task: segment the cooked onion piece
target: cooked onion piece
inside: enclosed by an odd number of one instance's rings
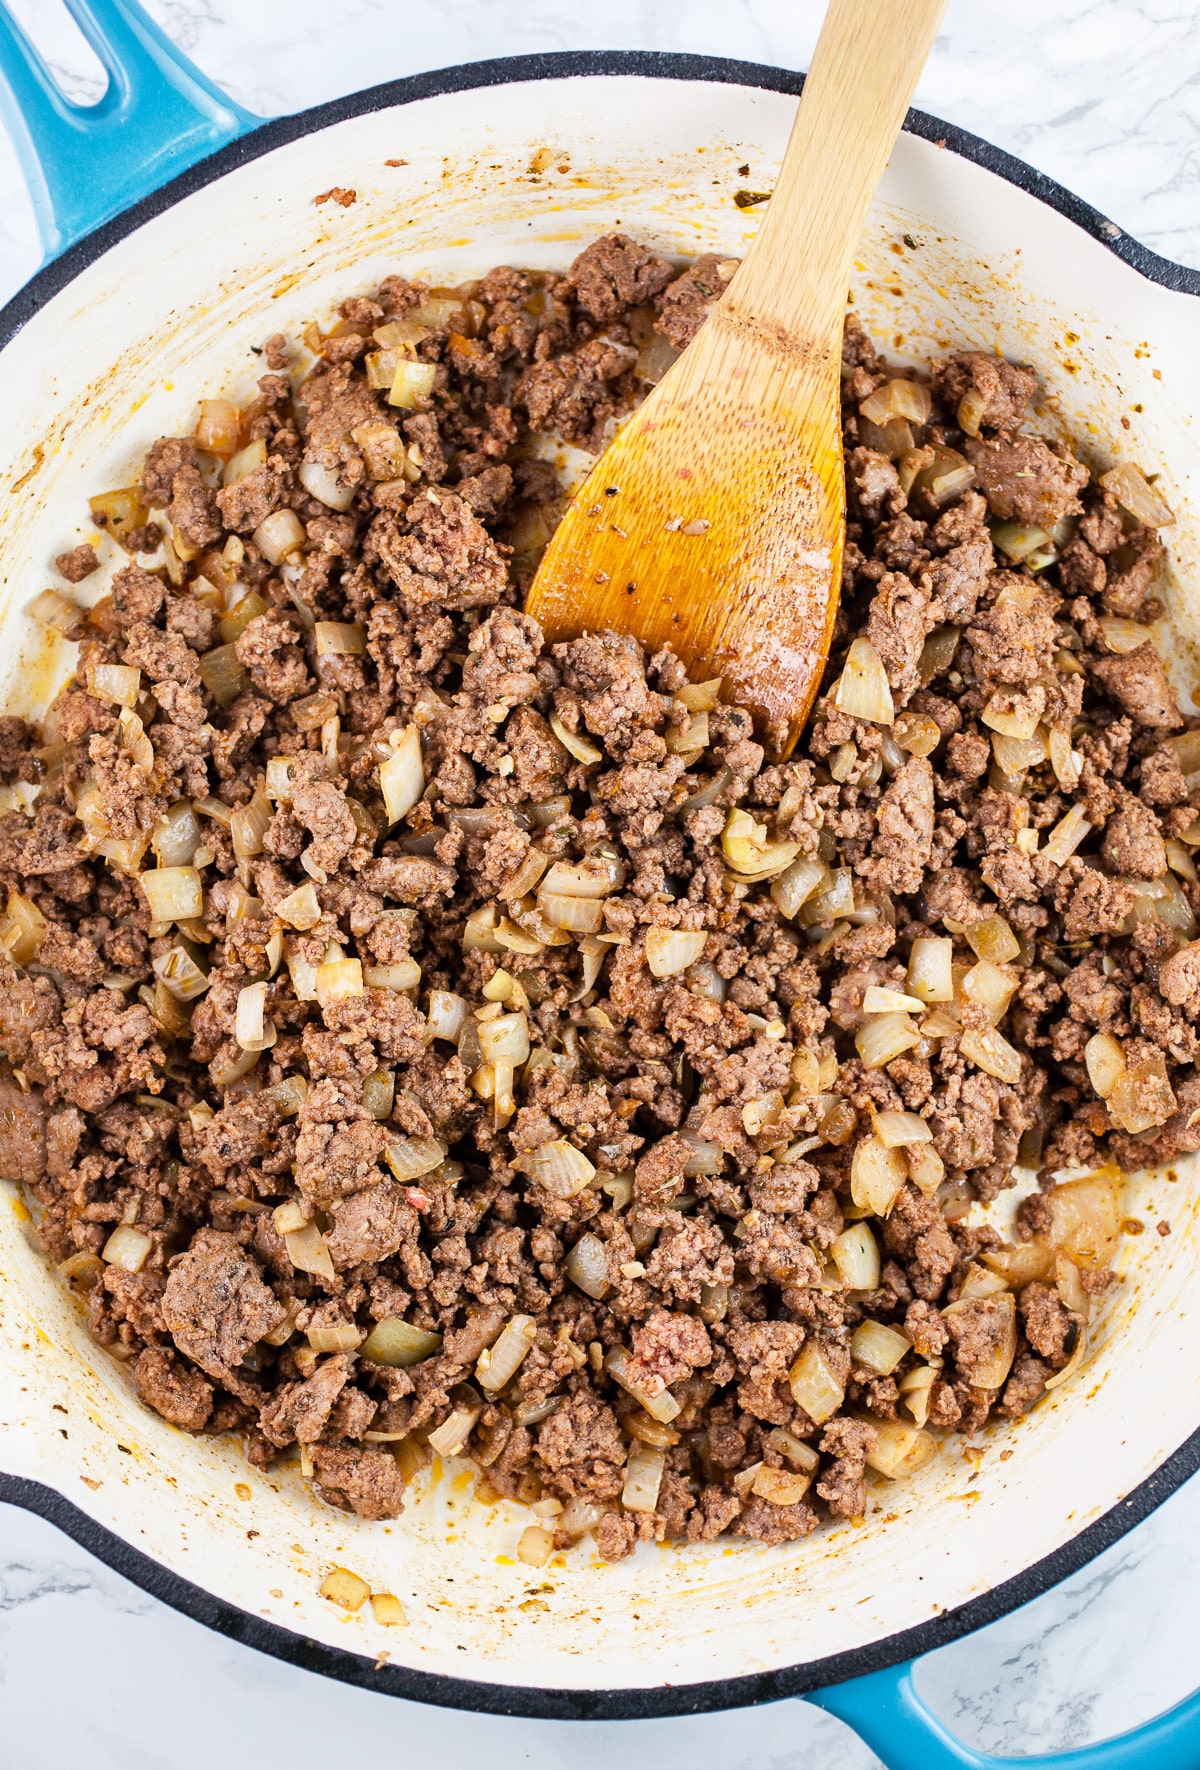
[[[888,679],[878,652],[870,641],[864,638],[856,638],[850,646],[842,673],[833,691],[834,703],[842,713],[875,723],[891,727],[895,716],[894,703]]]
[[[841,1407],[845,1393],[844,1385],[837,1376],[826,1354],[816,1340],[808,1340],[790,1369],[788,1380],[793,1399],[818,1426],[831,1417]]]
[[[703,930],[697,931],[660,928],[650,928],[646,935],[646,952],[648,967],[654,977],[663,978],[677,975],[699,960],[705,949],[707,935]]]

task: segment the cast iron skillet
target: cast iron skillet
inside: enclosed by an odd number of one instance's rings
[[[650,52],[575,52],[517,57],[467,64],[387,83],[294,115],[264,121],[234,104],[183,57],[133,0],[64,0],[110,75],[106,96],[90,109],[68,105],[0,0],[0,103],[32,195],[46,256],[43,267],[0,312],[0,347],[9,344],[32,315],[112,246],[154,216],[248,160],[348,118],[452,92],[572,76],[634,76],[731,84],[787,94],[800,92],[803,76],[771,67],[714,57]],[[557,1719],[647,1718],[716,1710],[800,1695],[846,1720],[892,1770],[998,1770],[1018,1763],[1048,1770],[1193,1770],[1200,1757],[1200,1691],[1144,1726],[1093,1748],[1013,1761],[975,1752],[954,1739],[918,1697],[911,1677],[915,1659],[1009,1613],[1078,1570],[1146,1517],[1200,1467],[1200,1430],[1120,1504],[1053,1554],[983,1596],[873,1645],[800,1666],[673,1689],[543,1690],[452,1678],[389,1665],[314,1642],[230,1605],[168,1570],[102,1527],[48,1485],[0,1474],[0,1499],[48,1519],[113,1569],[184,1614],[231,1639],[312,1671],[377,1692],[472,1711]],[[1200,298],[1200,273],[1156,255],[1057,183],[974,135],[913,110],[905,129],[995,174],[1056,211],[1151,282]]]

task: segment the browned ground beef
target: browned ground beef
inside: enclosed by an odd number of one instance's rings
[[[1200,995],[1194,870],[1199,763],[1152,643],[1105,619],[1153,618],[1158,546],[1068,452],[1021,432],[1034,377],[978,352],[934,365],[926,425],[859,413],[890,373],[853,323],[845,343],[849,530],[843,603],[825,691],[797,755],[769,761],[744,712],[688,687],[679,662],[610,632],[548,649],[520,603],[559,507],[560,488],[528,425],[589,442],[638,396],[638,350],[688,342],[733,269],[708,258],[682,273],[628,239],[590,246],[565,277],[503,268],[457,293],[389,279],[371,298],[351,297],[308,372],[277,336],[232,470],[187,438],[161,438],[147,455],[143,492],[169,547],[126,564],[88,618],[78,668],[40,733],[4,720],[4,773],[42,786],[33,812],[0,818],[0,876],[12,894],[2,923],[0,1159],[37,1197],[42,1244],[86,1299],[95,1338],[127,1362],[143,1401],[188,1431],[243,1431],[256,1465],[298,1452],[321,1497],[370,1517],[393,1516],[420,1461],[465,1444],[493,1493],[557,1504],[562,1544],[590,1529],[610,1557],[649,1537],[792,1539],[865,1507],[864,1466],[925,1445],[919,1426],[966,1430],[1028,1408],[1077,1347],[1089,1296],[1103,1291],[1116,1231],[1055,1266],[1053,1168],[1144,1164],[1200,1146],[1195,1021]],[[1010,1184],[1017,1155],[1044,1183],[1020,1211],[1024,1267],[966,1213]],[[952,959],[953,997],[917,1010],[907,990],[916,940]],[[154,918],[144,878],[157,853],[197,895]],[[875,688],[893,707],[856,704],[839,674],[855,634]],[[393,406],[385,389],[397,356],[427,368],[431,389]],[[912,1114],[932,1140],[885,1152],[880,1114]],[[1012,520],[1055,529],[1022,565]],[[625,1484],[632,1454],[650,1471],[649,1510]],[[72,582],[94,570],[86,545],[58,558]],[[892,1360],[881,1354],[864,1322],[891,1327]]]

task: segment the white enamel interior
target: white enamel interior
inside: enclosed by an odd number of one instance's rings
[[[1200,1374],[1189,1316],[1197,1265],[1196,1174],[1187,1170],[1129,1185],[1127,1208],[1151,1226],[1166,1216],[1173,1234],[1130,1238],[1100,1346],[1082,1375],[968,1461],[955,1440],[912,1486],[878,1484],[865,1525],[830,1529],[795,1547],[646,1548],[620,1566],[601,1565],[586,1546],[538,1571],[513,1560],[527,1512],[473,1505],[466,1471],[449,1471],[393,1524],[360,1523],[310,1501],[291,1466],[264,1476],[246,1467],[235,1442],[195,1441],[140,1408],[122,1368],[93,1346],[54,1274],[32,1245],[26,1215],[11,1187],[0,1182],[0,1467],[55,1487],[100,1524],[211,1593],[311,1638],[421,1670],[518,1685],[629,1688],[757,1673],[865,1645],[975,1597],[1057,1548],[1135,1488],[1200,1422]],[[21,612],[58,550],[87,535],[87,492],[128,482],[144,448],[157,434],[190,429],[199,394],[249,388],[261,365],[248,351],[277,329],[293,331],[394,269],[454,282],[499,261],[562,266],[594,235],[617,226],[670,253],[743,249],[756,219],[731,201],[737,187],[770,188],[793,109],[789,98],[731,86],[595,76],[464,92],[341,123],[262,157],[185,200],[110,251],[42,309],[0,357],[0,608],[4,637],[0,699],[8,710],[37,707],[69,668],[69,647],[50,654]],[[999,179],[928,143],[905,136],[886,177],[852,285],[856,305],[875,337],[904,356],[969,342],[1034,362],[1082,450],[1105,464],[1120,451],[1155,471],[1181,519],[1171,533],[1179,584],[1189,586],[1197,566],[1197,304],[1147,283],[1054,213]],[[317,1595],[318,1580],[333,1562],[402,1597],[411,1626],[383,1630],[367,1610],[347,1619]],[[1189,611],[1176,600],[1174,649],[1188,677]],[[357,190],[352,208],[312,202],[333,184]],[[562,157],[539,179],[527,167],[540,146]]]

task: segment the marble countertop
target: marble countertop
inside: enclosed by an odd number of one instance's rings
[[[85,1759],[94,1770],[207,1770],[213,1743],[194,1706],[215,1717],[225,1751],[305,1769],[352,1753],[369,1761],[395,1749],[458,1770],[486,1748],[495,1770],[594,1770],[620,1751],[648,1757],[662,1770],[705,1770],[732,1762],[740,1770],[868,1770],[878,1762],[834,1720],[798,1702],[696,1719],[604,1726],[515,1721],[426,1710],[316,1679],[210,1634],[129,1585],[44,1522],[0,1506],[0,1770],[41,1770]],[[953,0],[917,103],[1000,144],[1066,184],[1163,254],[1200,267],[1200,42],[1193,0]],[[710,52],[798,67],[806,65],[822,14],[820,0],[615,0],[596,13],[556,0],[340,0],[147,0],[148,8],[192,56],[237,98],[262,115],[301,108],[381,80],[473,58],[566,48],[633,47]],[[1031,1753],[1084,1743],[1131,1727],[1182,1696],[1197,1679],[1191,1645],[1200,1616],[1200,1477],[1107,1554],[1026,1610],[924,1661],[917,1680],[930,1701],[965,1741],[996,1752]],[[9,0],[76,101],[97,97],[101,77],[58,0]],[[36,237],[11,150],[0,133],[0,302],[37,267]],[[60,1694],[69,1667],[70,1701]]]

